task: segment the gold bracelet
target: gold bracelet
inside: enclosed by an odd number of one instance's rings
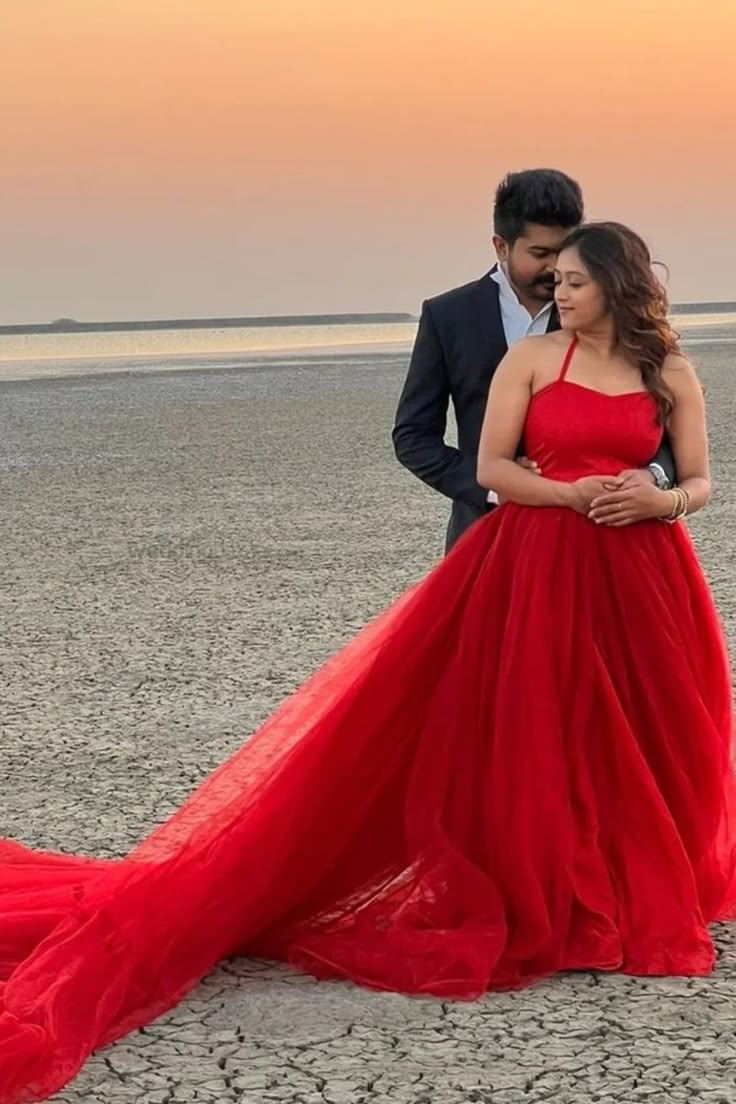
[[[676,520],[679,516],[683,508],[684,501],[681,489],[678,487],[673,487],[672,492],[675,500],[671,514],[669,515],[672,520]]]
[[[684,518],[688,512],[690,501],[689,493],[681,487],[673,487],[668,491],[673,497],[673,506],[670,514],[660,519],[669,524],[672,524]]]
[[[687,505],[684,493],[681,488],[675,488],[678,499],[678,503],[677,508],[674,512],[672,518],[674,522],[679,521],[685,514]]]
[[[677,511],[679,504],[679,498],[675,488],[669,488],[666,493],[670,495],[672,506],[668,514],[664,515],[661,520],[668,523],[672,521]]]

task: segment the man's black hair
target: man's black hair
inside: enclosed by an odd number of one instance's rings
[[[531,223],[572,229],[582,223],[584,211],[582,190],[577,182],[561,171],[549,169],[535,169],[509,173],[497,189],[494,207],[494,233],[512,245],[524,232],[525,224]]]

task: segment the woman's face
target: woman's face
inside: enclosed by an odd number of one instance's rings
[[[559,313],[562,328],[578,331],[597,326],[609,313],[601,287],[591,276],[584,264],[577,249],[573,246],[559,253],[555,273],[555,299]]]

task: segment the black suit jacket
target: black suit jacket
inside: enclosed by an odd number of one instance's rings
[[[424,302],[408,373],[400,398],[393,430],[394,447],[398,461],[429,485],[453,500],[447,535],[447,551],[470,525],[488,512],[487,491],[477,483],[476,472],[478,447],[490,382],[507,349],[499,302],[499,287],[488,272],[478,280],[439,295]],[[448,406],[452,400],[458,431],[458,448],[445,444]],[[667,445],[657,458],[674,481],[674,465]],[[548,330],[560,328],[556,313],[552,313]]]

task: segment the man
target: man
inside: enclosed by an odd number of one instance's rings
[[[497,504],[496,496],[482,488],[476,480],[477,452],[487,397],[493,373],[510,346],[522,338],[560,328],[554,307],[554,269],[561,242],[583,220],[583,198],[579,183],[557,170],[539,169],[509,174],[498,187],[495,198],[493,244],[499,262],[480,279],[424,301],[407,378],[399,402],[393,432],[394,452],[401,463],[426,483],[453,500],[446,540],[446,552],[469,526]],[[671,455],[666,447],[650,466],[651,479],[666,487],[674,477]],[[448,404],[452,400],[458,429],[458,448],[445,443]]]

